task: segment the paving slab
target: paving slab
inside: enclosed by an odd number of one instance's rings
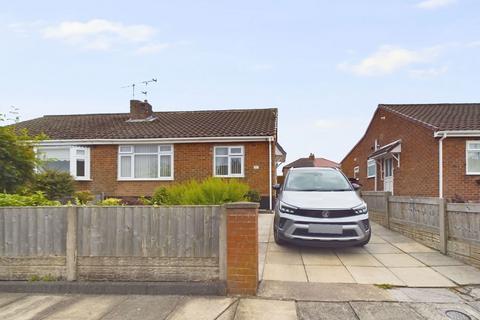
[[[475,309],[476,310],[480,312],[480,301],[477,301],[473,302],[469,302],[468,305],[469,305]]]
[[[312,265],[335,266],[340,266],[343,264],[338,257],[333,251],[329,250],[314,250],[302,249],[301,254],[304,265]]]
[[[368,254],[368,252],[365,248],[361,247],[342,247],[334,249],[334,251],[337,255],[340,254]]]
[[[299,301],[314,301],[335,302],[358,301],[396,301],[388,291],[377,287],[373,285],[351,284],[325,283],[306,283],[278,281],[262,281],[259,288],[258,296],[263,297],[277,299],[291,299]]]
[[[101,320],[134,320],[138,319],[147,320],[151,320],[164,319],[173,311],[177,304],[182,298],[181,296],[147,296],[144,295],[140,296],[130,296],[115,307],[105,316]]]
[[[187,298],[180,303],[167,319],[170,320],[188,320],[192,319],[199,320],[210,320],[215,319],[225,311],[236,300],[232,298],[206,297],[197,298]]]
[[[5,320],[23,320],[32,319],[38,316],[48,309],[59,303],[68,299],[68,297],[63,296],[41,295],[30,295],[6,305],[0,309],[0,319]]]
[[[66,307],[61,309],[46,317],[43,319],[50,320],[63,320],[67,319],[72,320],[95,320],[100,319],[113,309],[117,305],[126,300],[127,296],[109,295],[103,296],[83,296],[76,302]]]
[[[395,303],[375,302],[352,302],[351,305],[360,320],[376,320],[380,319],[395,320],[424,320],[424,318],[422,317],[406,304]]]
[[[307,278],[304,266],[302,265],[297,265],[275,264],[266,264],[263,274],[263,280],[269,280],[290,281],[303,282],[307,282]]]
[[[397,277],[387,268],[383,267],[365,267],[351,266],[347,266],[348,271],[350,272],[357,283],[362,284],[386,284],[398,286],[403,286],[406,284]]]
[[[236,311],[235,320],[273,320],[271,319],[280,320],[296,320],[297,318],[295,301],[278,301],[258,299],[241,299]]]
[[[465,265],[462,262],[451,257],[442,254],[438,252],[426,252],[424,253],[410,253],[412,254],[410,255],[419,260],[423,263],[428,266],[446,266]]]
[[[463,313],[475,319],[480,319],[480,313],[469,305],[460,303],[454,304],[417,303],[416,303],[411,303],[410,306],[413,309],[419,314],[427,319],[432,320],[442,320],[463,319],[461,318],[452,318],[448,317],[446,313],[454,311]]]
[[[272,251],[291,252],[299,252],[299,247],[287,244],[285,245],[281,245],[281,246],[277,244],[272,240],[273,241],[268,242],[268,252]]]
[[[455,287],[456,285],[451,281],[434,270],[430,268],[426,267],[409,267],[405,268],[389,268],[393,273],[409,287]]]
[[[374,254],[387,254],[392,253],[390,254],[397,253],[401,253],[403,252],[396,247],[390,244],[386,243],[382,244],[380,243],[374,244],[376,243],[369,243],[364,247],[369,253]]]
[[[314,302],[298,302],[297,305],[297,312],[299,320],[356,320],[358,319],[350,305],[348,303]]]
[[[219,316],[214,320],[234,320],[235,315],[239,302],[238,300],[233,303]]]
[[[387,241],[378,236],[372,235],[370,240],[369,243],[374,244],[380,244],[387,243]]]
[[[407,254],[403,253],[385,253],[383,254],[374,254],[374,257],[387,267],[425,267],[425,265],[419,261]]]
[[[398,301],[403,302],[413,302],[436,303],[461,303],[465,302],[460,295],[459,295],[451,289],[441,288],[394,288],[388,290]]]
[[[280,251],[268,251],[266,257],[266,264],[274,264],[295,265],[301,265],[303,264],[301,255],[299,251],[290,252]]]
[[[480,270],[472,266],[441,266],[432,268],[452,280],[456,283],[461,285],[465,285],[480,284]]]
[[[259,243],[258,247],[258,262],[259,278],[261,279],[263,278],[263,274],[265,263],[267,251],[267,248],[268,244],[266,243]]]
[[[382,265],[373,255],[369,254],[344,253],[338,253],[338,255],[342,263],[346,266],[376,266],[381,267]]]
[[[383,239],[392,244],[409,243],[415,242],[412,239],[395,232],[390,233],[392,234],[386,235],[380,235]]]
[[[14,293],[0,293],[0,307],[10,303],[16,300],[18,300],[26,296],[26,294]]]
[[[407,253],[416,253],[431,252],[435,252],[434,250],[417,242],[407,242],[403,243],[392,243],[401,250]],[[411,238],[410,241],[412,241]]]
[[[343,266],[321,266],[305,265],[307,276],[309,282],[334,283],[355,283],[355,281],[352,277],[348,270]]]

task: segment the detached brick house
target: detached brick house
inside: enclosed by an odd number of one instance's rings
[[[130,100],[130,113],[110,114],[52,115],[18,123],[15,127],[27,129],[31,134],[45,133],[48,138],[37,146],[37,153],[45,160],[48,167],[69,172],[75,178],[77,190],[89,190],[94,193],[110,197],[135,197],[152,195],[155,188],[194,179],[201,180],[209,177],[238,178],[260,193],[262,197],[262,207],[267,208],[271,206],[272,191],[271,187],[276,181],[276,163],[284,161],[285,155],[277,143],[277,109],[218,110],[212,111],[155,112],[147,101]]]
[[[333,161],[323,158],[316,158],[314,154],[312,153],[306,158],[300,158],[288,164],[287,164],[282,168],[283,176],[285,176],[287,172],[290,168],[309,167],[326,167],[337,168],[341,165]]]
[[[440,104],[390,105],[380,104],[377,109],[364,135],[341,162],[341,168],[349,177],[358,178],[364,190],[390,191],[396,195],[443,197],[457,201],[480,201],[480,104]]]

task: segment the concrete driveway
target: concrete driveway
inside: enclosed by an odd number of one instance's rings
[[[364,247],[356,247],[333,249],[311,248],[303,248],[295,246],[279,246],[274,243],[272,230],[273,214],[261,214],[259,218],[259,228],[260,278],[265,281],[278,281],[312,283],[378,284],[412,287],[455,287],[459,285],[471,285],[480,284],[480,270],[444,255],[396,232],[387,229],[377,224],[372,223],[373,234],[370,243]]]

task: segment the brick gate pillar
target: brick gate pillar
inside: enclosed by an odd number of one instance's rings
[[[258,271],[258,213],[259,203],[240,202],[238,203],[225,204],[226,212],[226,272],[227,294],[256,295],[259,280]]]

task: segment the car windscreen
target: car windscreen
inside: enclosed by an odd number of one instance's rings
[[[353,189],[347,180],[340,172],[332,170],[321,170],[315,171],[290,171],[284,189],[286,191],[350,191]]]

